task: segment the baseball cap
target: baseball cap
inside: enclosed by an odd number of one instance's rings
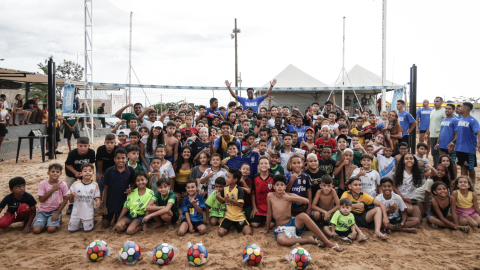
[[[123,131],[119,131],[117,135],[118,136],[122,135],[126,135],[127,134]]]
[[[309,131],[309,130],[315,133],[315,130],[313,128],[309,127],[310,128],[307,128],[305,132]]]
[[[153,127],[159,127],[163,128],[163,123],[162,123],[159,121],[155,121],[152,126]]]

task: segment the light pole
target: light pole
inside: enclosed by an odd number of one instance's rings
[[[235,38],[235,87],[238,87],[238,65],[237,48],[237,33],[238,33],[242,32],[237,27],[237,22],[235,17],[235,25],[234,23],[235,28],[233,30],[234,35],[231,35],[232,38]],[[235,94],[238,95],[238,90],[237,91],[236,89]],[[237,104],[238,106],[238,102],[237,100]]]
[[[242,82],[241,75],[241,71],[239,74],[238,81],[240,87],[241,89]],[[241,90],[240,92],[240,97],[241,95]]]

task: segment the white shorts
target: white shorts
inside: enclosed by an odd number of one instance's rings
[[[68,230],[71,231],[77,231],[82,228],[85,230],[83,231],[89,231],[93,230],[94,226],[94,221],[93,219],[87,220],[85,220],[77,218],[70,218],[70,220],[68,226]]]

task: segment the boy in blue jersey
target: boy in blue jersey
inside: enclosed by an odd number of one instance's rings
[[[455,146],[457,164],[460,165],[462,175],[468,175],[471,181],[473,186],[475,186],[475,167],[477,167],[476,150],[480,151],[480,129],[480,124],[475,118],[470,115],[470,112],[473,108],[473,104],[465,101],[460,108],[463,118],[459,120],[458,124],[455,130],[456,134],[454,140],[450,143],[449,148]]]
[[[417,123],[411,114],[405,111],[404,110],[405,105],[405,101],[401,100],[398,100],[396,105],[398,112],[398,121],[402,129],[402,138],[399,142],[405,142],[409,145],[409,135],[415,128],[417,124]]]
[[[183,199],[182,204],[182,214],[181,223],[177,233],[178,236],[184,236],[189,230],[192,234],[196,231],[202,234],[206,234],[206,227],[203,220],[203,212],[206,208],[205,201],[204,197],[200,194],[197,193],[197,181],[194,179],[189,179],[186,184],[186,188],[188,195]]]
[[[312,120],[310,116],[307,116],[310,122],[310,126],[302,126],[303,124],[303,117],[301,116],[297,116],[294,122],[296,124],[294,125],[287,124],[286,127],[286,131],[290,133],[290,132],[295,131],[298,133],[298,141],[301,142],[302,140],[305,141],[307,140],[306,135],[306,129],[311,127],[312,125]],[[298,109],[295,110],[300,113]]]
[[[259,108],[264,99],[268,97],[272,91],[277,81],[274,78],[274,80],[270,82],[270,87],[268,91],[264,95],[254,98],[254,89],[252,88],[248,88],[247,90],[247,94],[248,98],[241,97],[236,95],[235,93],[231,88],[231,83],[227,80],[226,79],[225,83],[229,91],[233,98],[234,98],[241,104],[243,108],[248,108],[248,107],[252,108],[253,112],[259,112]]]
[[[219,117],[221,121],[225,121],[225,119],[221,111],[219,110],[218,109],[218,99],[213,97],[213,98],[210,99],[210,107],[206,109],[205,116],[207,117],[209,126],[212,126],[212,123],[215,117],[215,116],[219,116]]]
[[[453,151],[455,149],[449,149],[448,146],[450,142],[452,142],[455,137],[455,130],[458,124],[458,120],[454,114],[455,108],[455,104],[447,104],[445,108],[445,112],[446,116],[441,122],[440,132],[438,136],[437,144],[434,147],[435,150],[440,150],[442,156],[447,154],[451,156],[454,161],[453,156],[455,155]]]
[[[430,123],[430,115],[433,109],[429,107],[429,101],[424,99],[423,104],[423,108],[422,108],[418,110],[416,115],[417,129],[417,133],[419,133],[419,142],[425,142],[425,134],[429,127]],[[428,158],[428,151],[431,147],[430,144],[430,140],[426,141],[428,147],[426,155],[426,158]]]

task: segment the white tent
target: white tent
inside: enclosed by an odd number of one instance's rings
[[[372,86],[382,86],[382,77],[377,75],[370,71],[356,64],[353,68],[348,71],[345,77],[340,76],[337,83],[333,82],[332,85],[339,87],[348,87],[353,86],[351,87]],[[401,88],[403,86],[391,82],[387,80],[385,84],[391,89]]]
[[[328,87],[328,85],[320,81],[291,64],[290,63],[287,67],[276,76],[274,77],[277,81],[276,87],[280,87],[284,88],[289,87]],[[261,87],[270,87],[270,83],[268,82]]]

